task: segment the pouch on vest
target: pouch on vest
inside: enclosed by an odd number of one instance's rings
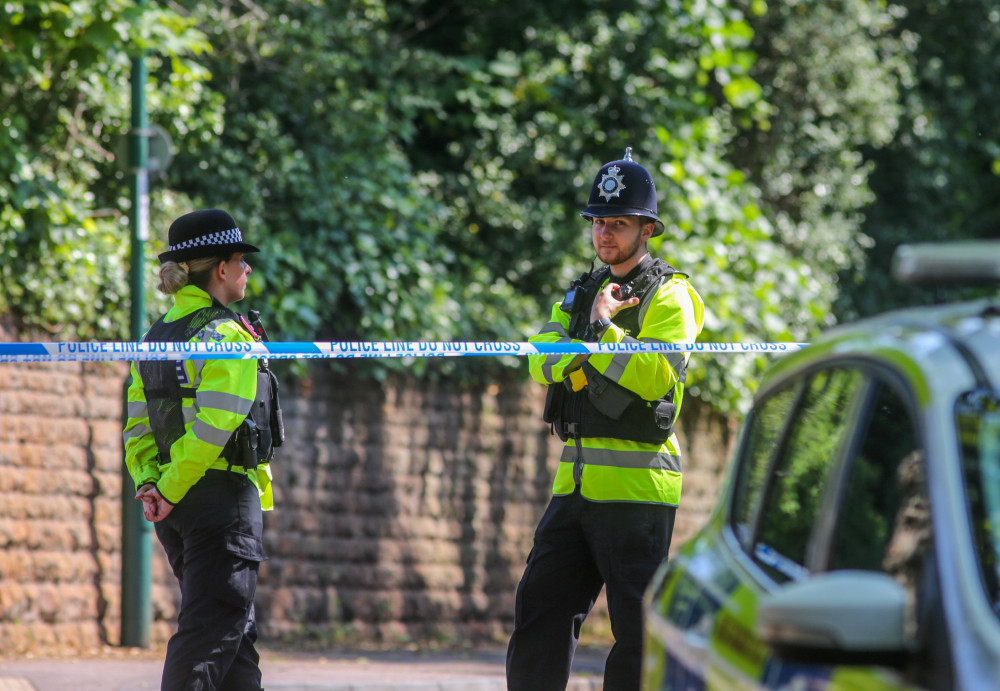
[[[585,370],[588,382],[587,392],[589,401],[599,413],[613,420],[620,420],[627,409],[634,401],[642,406],[642,400],[635,394],[597,372],[589,363],[584,363],[583,368]],[[665,438],[671,435],[677,407],[672,401],[660,399],[653,410],[653,421],[656,428],[663,431]],[[639,410],[634,410],[632,414],[641,414]],[[659,441],[654,434],[653,441]]]
[[[257,439],[257,462],[268,460],[272,452],[273,445],[271,420],[272,416],[272,405],[273,397],[271,389],[271,379],[270,372],[265,369],[258,369],[257,378],[257,392],[251,409],[247,417],[254,423]]]
[[[267,387],[268,391],[266,398],[267,415],[257,418],[257,422],[266,441],[266,445],[259,450],[260,460],[268,460],[274,448],[282,446],[285,440],[285,431],[278,393],[278,382],[276,377],[269,368],[268,359],[258,359],[258,400],[262,400],[260,393],[262,384]],[[251,334],[267,342],[269,338],[260,318],[260,312],[256,310],[249,310],[248,315]],[[264,427],[268,431],[264,435]]]
[[[248,470],[256,468],[259,460],[258,455],[260,440],[259,429],[252,419],[248,416],[236,431],[235,436],[235,458],[231,459],[232,465],[239,465]]]
[[[547,387],[545,405],[543,409],[543,421],[550,423],[553,432],[564,442],[570,438],[579,434],[579,424],[582,414],[583,396],[573,396],[567,386],[569,383],[567,379],[564,383],[553,383]]]
[[[248,469],[255,468],[262,462],[270,461],[275,447],[281,446],[285,440],[283,420],[277,395],[277,378],[261,360],[257,374],[257,390],[254,401],[247,416],[235,434],[235,443],[227,445],[223,455],[235,465],[240,465]]]
[[[669,401],[661,400],[656,407],[654,414],[655,423],[658,427],[666,432],[668,437],[672,432],[677,410],[677,405]]]
[[[619,420],[626,409],[634,400],[638,400],[637,396],[620,385],[601,374],[589,363],[584,363],[582,367],[586,375],[588,399],[600,413],[614,420]]]
[[[271,414],[268,422],[271,432],[271,442],[273,447],[278,447],[282,446],[285,440],[285,431],[283,421],[283,417],[278,394],[278,382],[276,377],[268,368],[267,372],[270,382],[271,406]]]

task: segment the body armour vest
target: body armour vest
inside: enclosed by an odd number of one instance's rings
[[[265,359],[259,359],[255,399],[246,418],[228,440],[220,456],[233,465],[254,468],[262,461],[269,460],[275,448],[284,442],[284,433],[277,393],[277,382]],[[185,422],[183,414],[183,398],[196,398],[196,388],[181,385],[178,370],[183,367],[183,361],[139,361],[136,366],[144,387],[150,425],[157,448],[160,463],[171,462],[170,448],[185,432]],[[229,319],[240,322],[237,314],[213,300],[213,306],[200,309],[169,323],[160,318],[143,338],[143,342],[187,342],[211,323],[220,319]]]
[[[569,379],[548,387],[543,419],[552,424],[553,431],[564,441],[570,438],[607,437],[660,445],[671,436],[676,412],[673,388],[661,399],[649,401],[602,375],[586,361],[582,367],[588,385],[575,392]],[[629,334],[638,334],[641,327],[640,316],[663,282],[679,272],[663,260],[648,258],[620,281],[619,300],[639,296],[640,304],[619,311],[611,320]],[[607,266],[596,271],[586,272],[573,282],[561,307],[570,314],[569,337],[587,341],[590,313],[594,299],[611,275]],[[682,365],[677,377],[683,382],[686,374]]]

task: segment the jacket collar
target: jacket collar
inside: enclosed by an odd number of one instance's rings
[[[188,285],[183,287],[174,294],[174,305],[168,312],[164,321],[168,322],[191,313],[197,310],[212,306],[225,307],[216,299],[200,288],[192,285]]]

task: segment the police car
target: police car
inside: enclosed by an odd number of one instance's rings
[[[782,689],[791,691],[920,689],[977,691],[1000,688],[1000,300],[982,300],[896,311],[831,330],[812,345],[773,363],[756,395],[718,503],[705,527],[660,568],[646,595],[643,691]],[[1000,242],[901,247],[893,265],[897,279],[927,285],[953,280],[1000,282]]]

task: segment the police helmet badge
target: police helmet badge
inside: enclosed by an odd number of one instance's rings
[[[664,227],[657,215],[657,204],[655,184],[648,170],[633,160],[631,147],[627,147],[623,158],[604,164],[594,178],[586,208],[581,212],[581,216],[590,223],[595,218],[621,216],[640,216],[653,222],[654,226],[653,237],[660,235],[664,232]]]
[[[613,166],[608,169],[607,173],[604,173],[599,184],[599,195],[607,201],[614,197],[619,197],[621,193],[626,187],[620,174],[622,170],[617,166]]]

